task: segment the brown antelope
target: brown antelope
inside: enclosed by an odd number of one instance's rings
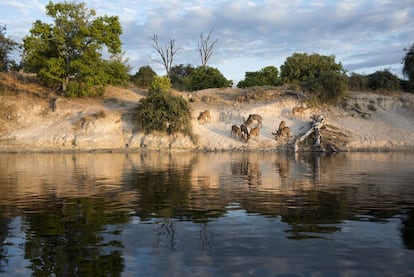
[[[205,111],[200,112],[198,117],[197,120],[198,120],[200,124],[205,124],[203,123],[210,122],[211,120],[211,115],[209,110],[205,110]]]
[[[292,114],[291,114],[293,118],[294,118],[298,115],[302,116],[305,110],[309,109],[310,108],[300,107],[294,107],[292,110]]]
[[[279,131],[284,128],[286,127],[286,125],[285,121],[282,120],[279,125],[278,129],[274,132],[272,132],[272,135],[276,136],[274,137],[278,136]]]
[[[249,134],[249,132],[246,126],[247,125],[241,124],[240,127],[242,135],[243,138],[246,139],[248,138]]]
[[[278,130],[283,129],[285,126],[286,128],[286,124],[285,121],[282,120],[279,125]]]
[[[248,135],[247,140],[249,140],[251,138],[255,137],[255,138],[259,136],[260,134],[260,128],[256,126],[257,127],[253,127],[250,131],[250,134]]]
[[[290,135],[290,128],[286,126],[286,127],[283,128],[278,130],[275,136],[276,141],[279,137],[287,136],[289,139]]]
[[[242,132],[240,128],[236,125],[233,125],[231,131],[231,135],[237,137],[241,138],[242,136]]]
[[[257,121],[258,125],[258,126],[262,127],[262,116],[261,116],[257,114],[250,114],[248,118],[244,124],[247,126],[251,125],[254,121]]]

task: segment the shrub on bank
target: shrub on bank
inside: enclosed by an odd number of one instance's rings
[[[169,77],[154,77],[154,79],[149,90],[149,93],[147,97],[140,100],[140,103],[136,110],[135,119],[137,126],[142,129],[146,133],[150,133],[156,131],[169,134],[182,133],[186,135],[191,135],[191,114],[190,107],[187,101],[180,97],[172,95],[171,90],[171,83]]]

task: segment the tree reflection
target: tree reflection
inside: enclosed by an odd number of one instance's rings
[[[8,221],[9,221],[3,214],[3,210],[2,212],[3,207],[0,206],[0,273],[4,272],[4,267],[5,267],[7,263],[6,256],[7,254],[4,245],[5,240],[8,234]]]
[[[79,198],[75,199],[62,199],[58,205],[46,208],[44,212],[28,213],[24,220],[27,227],[26,235],[25,258],[30,260],[34,276],[49,276],[53,275],[64,276],[80,276],[84,275],[105,276],[119,276],[123,270],[122,243],[116,240],[106,241],[105,237],[112,235],[105,232],[105,225],[126,222],[128,218],[126,214],[120,213],[113,214],[107,213],[103,199],[97,198]]]
[[[414,249],[414,209],[409,209],[406,214],[406,217],[402,220],[401,233],[404,245],[409,249]]]

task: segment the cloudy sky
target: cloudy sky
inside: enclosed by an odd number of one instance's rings
[[[172,0],[142,0],[137,1],[123,0],[112,1],[94,0],[85,2],[88,8],[96,10],[98,15],[118,15],[123,28],[122,42],[124,51],[134,74],[140,66],[149,65],[159,74],[165,74],[160,64],[153,60],[159,58],[151,46],[151,37],[156,33],[162,45],[172,38],[180,49],[177,53],[175,64],[190,64],[194,66],[200,65],[200,58],[197,48],[201,33],[207,34],[212,30],[212,38],[218,40],[215,52],[209,62],[210,66],[218,68],[226,77],[237,82],[244,78],[245,71],[257,71],[268,65],[280,67],[288,57],[295,53],[316,53],[324,55],[336,55],[336,62],[341,62],[348,71],[368,74],[378,70],[388,69],[400,76],[402,67],[401,61],[405,53],[403,49],[411,46],[414,42],[414,0],[325,0],[194,0],[190,1]],[[0,24],[7,27],[6,35],[19,43],[27,35],[35,19],[50,23],[50,19],[45,14],[45,7],[49,1],[45,0],[0,0]]]

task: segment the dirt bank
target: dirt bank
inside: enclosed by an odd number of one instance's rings
[[[35,83],[2,75],[2,88],[0,96],[0,152],[53,151],[130,151],[153,150],[194,151],[275,151],[291,149],[296,138],[306,132],[310,125],[310,116],[314,114],[323,115],[325,119],[325,127],[321,129],[323,139],[343,151],[390,150],[414,150],[414,95],[403,93],[384,95],[366,92],[352,92],[341,107],[328,107],[307,109],[300,114],[292,115],[292,108],[303,104],[297,94],[284,90],[251,89],[247,91],[238,89],[212,89],[192,93],[193,138],[179,136],[145,135],[136,128],[133,120],[134,108],[145,94],[133,88],[109,88],[102,99],[70,99],[59,97]],[[259,137],[244,141],[231,135],[231,125],[241,125],[247,118],[249,114],[259,114],[264,118]],[[291,137],[286,137],[275,140],[273,135],[282,120],[291,128]],[[208,109],[211,114],[211,120],[201,125],[196,119],[199,113]],[[176,93],[188,99],[189,93]]]

